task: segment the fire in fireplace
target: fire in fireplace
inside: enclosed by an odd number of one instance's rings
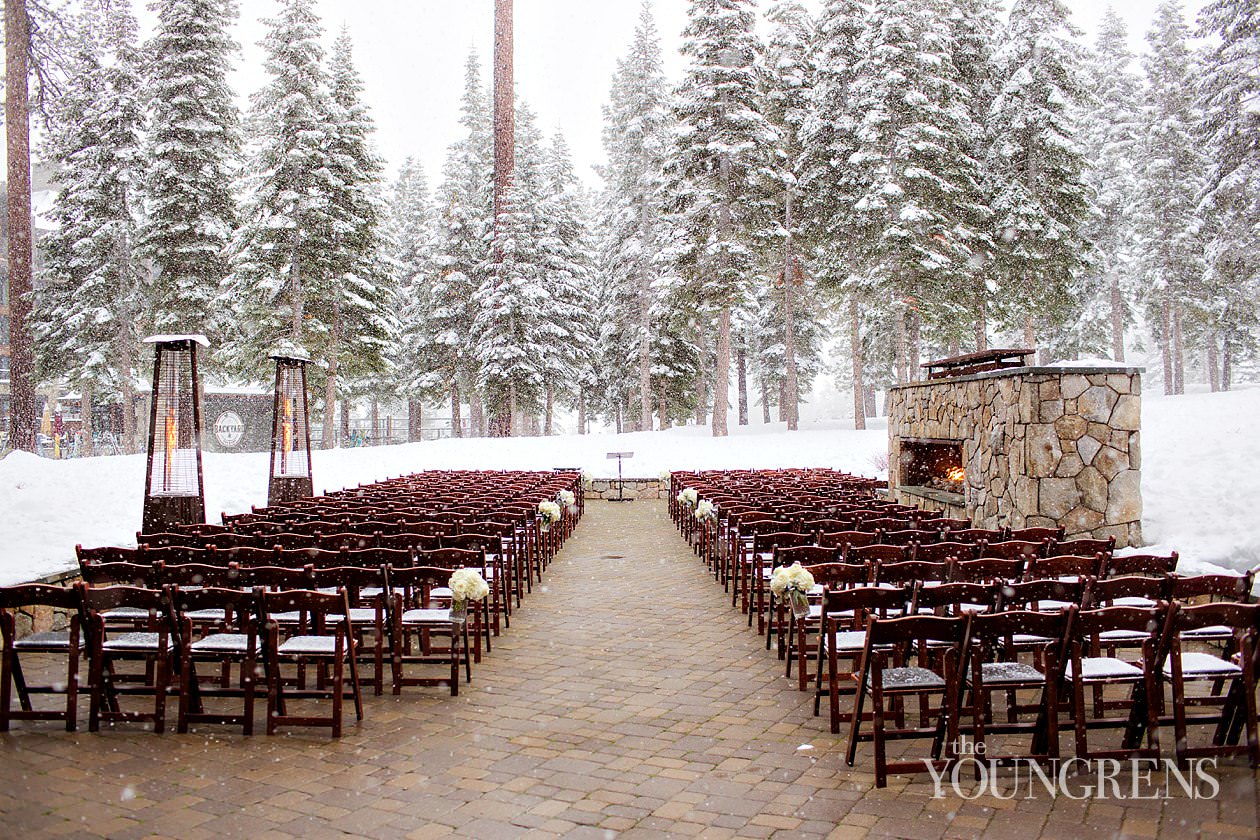
[[[902,439],[900,454],[900,486],[921,487],[960,495],[964,493],[965,470],[962,463],[963,451],[962,441],[937,439]]]

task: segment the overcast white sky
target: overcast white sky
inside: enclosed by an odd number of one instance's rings
[[[482,60],[484,82],[489,85],[494,0],[317,0],[329,45],[343,24],[349,29],[355,48],[355,61],[365,81],[367,99],[378,128],[377,145],[388,163],[390,179],[404,158],[412,155],[424,165],[432,188],[438,181],[446,147],[459,137],[458,112],[466,56],[475,48]],[[574,153],[579,175],[594,186],[598,181],[591,168],[602,161],[602,112],[617,59],[628,51],[642,0],[515,0],[516,85],[518,93],[535,111],[545,132],[563,131]],[[272,0],[239,0],[240,17],[235,35],[243,50],[232,80],[242,100],[265,82],[259,45],[266,29],[259,19],[275,14],[280,5]],[[680,77],[684,64],[677,52],[686,18],[687,0],[652,0],[664,51],[666,71],[674,80]],[[1113,0],[1112,4],[1128,22],[1134,50],[1140,49],[1157,0]],[[1107,3],[1096,0],[1065,0],[1090,43]],[[140,0],[132,0],[146,27],[153,20]],[[1194,14],[1205,0],[1186,0],[1188,14]],[[803,0],[808,7],[817,8],[820,0]]]

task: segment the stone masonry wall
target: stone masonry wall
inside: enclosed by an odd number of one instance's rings
[[[656,478],[624,478],[624,498],[647,499],[665,499],[669,490],[669,481]],[[618,479],[590,479],[585,486],[585,496],[586,500],[618,498]]]
[[[1140,448],[1141,368],[1020,368],[949,379],[915,383],[891,389],[889,409],[889,487],[898,487],[902,437],[960,440],[963,444],[966,508],[975,528],[1063,526],[1067,536],[1115,537],[1117,546],[1141,545],[1141,453]]]

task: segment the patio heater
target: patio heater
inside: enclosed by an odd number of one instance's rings
[[[198,346],[208,346],[208,340],[202,335],[155,335],[143,341],[154,345],[155,355],[151,397],[142,534],[169,531],[178,526],[205,522],[205,503],[201,445],[201,412],[196,354]]]
[[[313,495],[306,374],[306,367],[310,360],[305,354],[292,351],[274,353],[271,357],[276,363],[276,372],[273,409],[273,423],[268,495],[269,506]]]

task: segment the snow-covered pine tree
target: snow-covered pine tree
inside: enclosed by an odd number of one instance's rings
[[[807,234],[816,275],[822,287],[848,298],[855,428],[865,429],[865,412],[860,309],[864,308],[860,285],[856,283],[856,266],[847,245],[854,237],[854,186],[849,177],[848,161],[856,147],[855,130],[857,119],[851,95],[858,55],[858,43],[865,24],[865,8],[861,0],[825,0],[818,21],[814,53],[814,82],[810,109],[804,124],[804,149],[806,160],[801,179],[801,193],[806,202]]]
[[[610,267],[626,287],[618,297],[626,304],[617,314],[619,329],[634,352],[634,382],[625,385],[638,391],[639,428],[651,429],[653,394],[651,344],[656,327],[650,315],[656,303],[652,284],[662,271],[659,246],[664,238],[661,205],[662,172],[669,145],[670,114],[659,40],[649,1],[644,1],[629,54],[619,62],[605,114],[604,145],[609,159],[605,174],[611,199],[607,221],[611,234]]]
[[[574,406],[578,405],[581,362],[595,351],[595,325],[592,314],[594,299],[591,272],[592,257],[579,183],[573,169],[569,148],[562,134],[557,131],[544,154],[543,167],[545,197],[543,209],[547,233],[544,243],[544,268],[548,291],[544,316],[539,330],[551,349],[543,359],[546,381],[543,434],[552,435],[554,406],[557,399]]]
[[[1099,297],[1092,302],[1094,311],[1105,316],[1110,337],[1111,358],[1119,363],[1125,360],[1125,327],[1132,319],[1130,301],[1135,292],[1126,281],[1133,269],[1133,215],[1137,198],[1137,170],[1141,85],[1130,69],[1133,57],[1127,46],[1127,31],[1123,21],[1109,6],[1102,20],[1089,69],[1091,88],[1097,95],[1083,122],[1082,141],[1088,163],[1087,182],[1093,192],[1096,211],[1086,232],[1096,247],[1098,259],[1090,286]]]
[[[340,336],[333,336],[332,260],[335,231],[331,205],[331,171],[328,90],[323,68],[322,27],[311,0],[285,0],[278,17],[265,21],[269,31],[261,43],[266,53],[267,84],[252,95],[248,122],[250,158],[245,171],[242,222],[232,244],[234,271],[224,284],[227,299],[232,301],[239,331],[226,346],[233,369],[249,377],[264,375],[268,352],[283,339],[305,349],[313,358],[335,363],[325,355]],[[331,416],[333,405],[327,405],[325,414]]]
[[[1188,42],[1190,32],[1179,3],[1167,0],[1157,8],[1147,39],[1151,49],[1142,59],[1148,87],[1143,112],[1140,184],[1141,207],[1138,217],[1142,269],[1148,318],[1160,344],[1165,394],[1183,393],[1183,344],[1181,325],[1184,310],[1192,302],[1195,287],[1203,272],[1203,245],[1196,208],[1197,198],[1203,191],[1205,164],[1194,132],[1201,120],[1193,84],[1200,76],[1195,55]]]
[[[32,323],[39,372],[44,381],[63,378],[81,394],[81,411],[85,424],[85,454],[91,454],[91,419],[96,397],[113,403],[121,395],[124,445],[130,450],[135,432],[133,369],[138,361],[136,326],[141,307],[139,291],[144,269],[134,254],[140,199],[136,187],[143,171],[141,140],[144,119],[136,20],[128,3],[91,0],[79,14],[73,61],[46,140],[46,157],[56,166],[57,198],[51,214],[56,226],[43,238],[45,285],[35,302]]]
[[[682,263],[705,312],[715,319],[712,434],[720,437],[728,434],[727,416],[731,365],[731,313],[742,287],[756,270],[752,243],[754,174],[764,161],[763,151],[773,143],[773,131],[758,109],[756,60],[760,47],[755,33],[755,0],[691,0],[681,53],[690,61],[683,82],[676,91],[674,109],[680,124],[672,164],[674,180],[672,202],[676,216],[688,239]]]
[[[480,364],[473,339],[474,325],[479,309],[475,294],[488,276],[493,219],[493,156],[489,104],[480,80],[479,61],[475,53],[467,57],[460,123],[466,134],[449,148],[436,201],[437,218],[434,251],[434,266],[425,333],[432,338],[429,351],[434,358],[424,369],[424,374],[444,384],[450,398],[453,435],[462,435],[461,402],[466,391],[470,407],[470,428],[474,437],[481,432],[480,396],[475,387]]]
[[[547,356],[555,350],[543,330],[552,292],[548,284],[546,251],[547,224],[545,217],[546,194],[541,139],[532,111],[521,102],[516,109],[514,179],[505,195],[497,223],[493,253],[476,297],[479,307],[475,325],[476,351],[480,366],[478,382],[489,416],[510,417],[510,435],[525,433],[524,417],[537,416],[543,408],[548,381]]]
[[[328,212],[333,224],[329,264],[331,307],[327,320],[333,337],[325,354],[329,362],[324,401],[329,404],[336,393],[338,373],[365,392],[375,404],[396,389],[387,354],[399,327],[393,304],[397,300],[398,277],[390,256],[383,198],[383,163],[372,146],[373,122],[362,99],[363,83],[353,62],[352,43],[344,28],[335,42],[329,65],[330,96],[327,100]]]
[[[994,241],[998,248],[994,268],[998,313],[1008,330],[1022,329],[1024,344],[1036,346],[1036,322],[1062,323],[1073,304],[1070,284],[1089,267],[1090,248],[1082,233],[1090,212],[1090,192],[1084,181],[1084,163],[1072,110],[1084,99],[1086,88],[1082,75],[1083,51],[1075,39],[1079,31],[1069,22],[1069,11],[1061,0],[1015,0],[994,59],[996,77],[1002,81],[989,116],[991,143],[985,169],[991,183]]]
[[[1254,352],[1260,320],[1260,189],[1260,80],[1254,70],[1260,63],[1260,10],[1252,0],[1210,0],[1199,13],[1199,34],[1215,40],[1207,58],[1200,94],[1205,118],[1202,135],[1211,158],[1201,215],[1210,222],[1205,234],[1208,241],[1207,257],[1205,323],[1209,335],[1205,336],[1212,385],[1229,390],[1235,365],[1245,352]]]
[[[239,149],[239,117],[227,79],[231,57],[237,47],[228,34],[237,10],[232,0],[156,0],[157,28],[148,45],[149,130],[146,151],[147,176],[143,182],[146,212],[138,243],[138,255],[150,261],[154,271],[146,281],[144,329],[165,333],[216,333],[215,303],[221,283],[231,270],[227,249],[237,219],[233,186]]]
[[[922,329],[925,325],[955,341],[974,324],[972,255],[978,243],[983,252],[988,211],[982,195],[980,165],[971,155],[980,129],[971,122],[967,89],[958,83],[951,26],[937,7],[914,0],[876,0],[871,9],[871,23],[862,39],[853,94],[860,120],[856,129],[857,149],[849,159],[858,193],[854,209],[859,236],[857,250],[867,300],[887,300],[895,318],[895,355],[901,379],[917,378]]]
[[[801,2],[786,0],[771,7],[766,16],[771,26],[760,75],[761,110],[775,131],[776,143],[765,169],[770,213],[760,236],[769,288],[758,289],[755,310],[761,317],[757,326],[763,409],[768,410],[769,384],[781,385],[786,398],[779,406],[789,430],[797,430],[800,398],[799,334],[815,326],[805,256],[800,243],[805,227],[799,190],[803,172],[808,164],[804,134],[815,80],[811,54],[815,38],[815,24]],[[767,349],[782,347],[781,355]],[[770,336],[782,337],[781,344]]]
[[[964,89],[970,122],[978,130],[968,150],[969,155],[983,166],[991,139],[989,129],[990,111],[998,87],[993,58],[1001,28],[998,0],[946,0],[948,20],[953,40],[953,62],[957,75],[957,83]],[[990,226],[986,224],[979,232],[981,237],[972,243],[969,267],[972,282],[969,304],[975,320],[972,326],[972,343],[975,351],[986,350],[988,345],[988,314],[992,307],[991,300],[995,286],[989,275],[994,252]],[[991,181],[985,178],[982,184],[981,202],[991,211]],[[959,324],[950,337],[958,336],[964,325]]]
[[[420,440],[423,401],[440,399],[447,394],[446,380],[433,376],[433,371],[442,369],[442,365],[431,362],[426,351],[433,343],[429,333],[436,220],[423,167],[409,156],[401,166],[388,206],[387,223],[397,278],[394,311],[398,313],[399,329],[391,348],[389,361],[396,375],[398,394],[407,402],[409,421],[409,440]]]

